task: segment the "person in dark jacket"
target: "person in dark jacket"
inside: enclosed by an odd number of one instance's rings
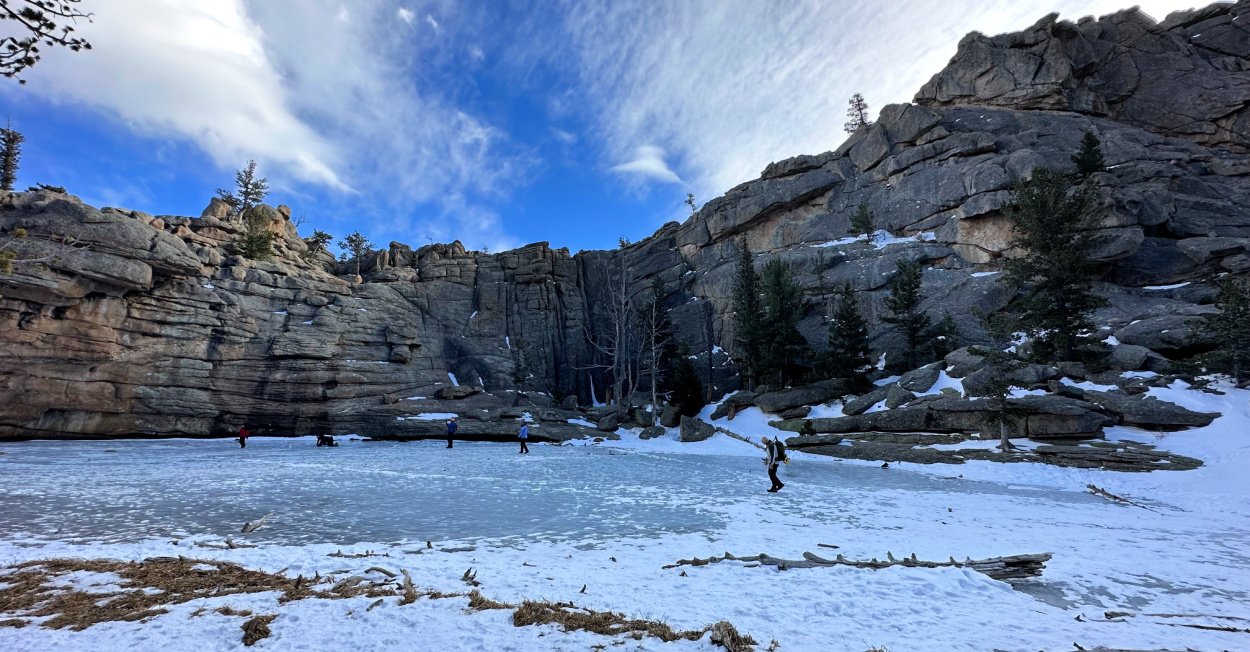
[[[767,467],[772,486],[768,491],[771,492],[777,492],[785,486],[779,479],[777,473],[779,465],[785,461],[786,455],[784,446],[779,439],[770,439],[766,436],[761,438],[762,443],[765,445],[766,455],[764,462]]]
[[[250,435],[249,431],[244,424],[243,426],[240,427],[237,440],[241,448],[245,448],[247,439]]]
[[[518,436],[520,443],[520,453],[524,454],[528,454],[529,450],[528,449],[527,442],[529,434],[528,424],[523,423],[519,431]]]
[[[458,426],[455,415],[446,422],[447,434],[447,448],[453,448],[453,438],[458,428]]]

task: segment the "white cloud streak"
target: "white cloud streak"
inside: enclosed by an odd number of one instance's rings
[[[575,60],[604,134],[607,160],[622,160],[647,143],[665,143],[674,165],[699,196],[711,196],[752,178],[770,161],[832,149],[846,137],[842,130],[847,98],[856,91],[865,94],[874,112],[887,103],[905,102],[954,55],[958,41],[970,30],[998,33],[1023,29],[1053,10],[1069,18],[1112,12],[1134,3],[1156,18],[1194,3],[1163,0],[1052,0],[1048,2],[913,0],[909,2],[775,2],[767,0],[717,0],[661,3],[568,2],[566,22],[571,52],[558,55]],[[658,174],[655,178],[672,182],[677,175]]]
[[[359,218],[365,215],[375,238],[393,238],[396,234],[442,232],[457,238],[462,231],[493,247],[508,244],[497,216],[474,203],[506,193],[528,161],[503,150],[509,138],[494,127],[455,105],[430,69],[443,64],[434,43],[413,41],[407,22],[413,11],[383,0],[357,1],[348,9],[338,0],[304,0],[249,2],[238,0],[111,0],[94,22],[79,29],[95,46],[89,54],[47,58],[32,70],[25,90],[95,107],[145,135],[191,141],[203,149],[226,173],[255,158],[278,192],[326,201],[320,189],[330,189],[328,212],[337,212],[353,228],[366,229]]]
[[[678,184],[682,182],[679,176],[673,172],[664,159],[666,154],[662,148],[651,145],[638,146],[632,160],[612,167],[611,171],[628,175],[665,183],[673,183]]]

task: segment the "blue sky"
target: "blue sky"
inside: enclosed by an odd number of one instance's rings
[[[771,161],[835,148],[842,140],[846,97],[862,91],[874,112],[885,104],[905,101],[954,54],[959,39],[971,29],[991,33],[1023,29],[1053,10],[1068,18],[1107,13],[1136,3],[1157,19],[1194,2],[1166,0],[939,1],[599,0],[536,3],[441,0],[82,0],[95,21],[78,27],[95,48],[84,53],[52,52],[25,74],[26,86],[0,79],[0,109],[26,138],[18,184],[55,183],[97,206],[119,206],[160,214],[199,215],[216,188],[231,185],[234,171],[253,158],[271,183],[270,203],[290,204],[305,236],[317,227],[339,237],[358,229],[377,244],[462,240],[468,247],[496,251],[542,240],[573,249],[611,248],[621,235],[638,241],[665,222],[685,219],[687,191],[701,203],[756,175]]]

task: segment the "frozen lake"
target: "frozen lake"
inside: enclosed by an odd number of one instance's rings
[[[759,459],[748,455],[687,455],[593,447],[532,446],[530,455],[519,455],[511,444],[461,443],[449,451],[440,442],[343,442],[336,448],[316,448],[310,439],[252,439],[244,450],[231,441],[164,440],[31,442],[3,446],[0,486],[8,504],[0,516],[0,537],[112,543],[141,541],[154,537],[237,533],[243,523],[273,512],[267,526],[248,536],[251,540],[285,544],[490,539],[510,542],[573,540],[591,542],[666,533],[715,532],[729,528],[735,509],[768,498],[778,512],[829,523],[875,528],[864,513],[889,514],[903,501],[936,501],[952,493],[987,494],[1028,502],[1095,504],[1102,499],[1085,494],[1039,488],[947,479],[818,461],[789,465],[786,492],[772,497],[761,492],[767,485]],[[814,510],[803,498],[818,494],[828,505]]]
[[[0,443],[0,493],[0,556],[11,562],[62,556],[138,559],[159,554],[210,557],[292,574],[363,573],[372,564],[409,569],[418,585],[455,593],[466,568],[474,568],[488,596],[513,601],[539,596],[698,628],[725,617],[767,641],[776,637],[787,650],[942,649],[1070,649],[1073,640],[1087,647],[1240,649],[1250,634],[1189,629],[1144,614],[1204,614],[1197,622],[1224,627],[1250,617],[1250,540],[1244,494],[1237,491],[1241,453],[1194,472],[1126,474],[1028,464],[977,464],[930,467],[850,463],[800,454],[781,472],[787,488],[771,495],[758,450],[721,435],[698,445],[665,439],[642,441],[627,432],[620,443],[555,447],[535,444],[524,457],[511,444],[459,443],[450,451],[439,442],[342,442],[336,449],[316,448],[311,439],[252,439],[245,450],[230,440]],[[342,649],[379,636],[399,646],[414,626],[437,632],[443,649],[588,649],[607,639],[568,634],[559,645],[548,630],[514,628],[505,614],[468,615],[456,599],[378,609],[365,618],[366,603],[273,605],[273,595],[231,603],[280,613],[274,644],[292,649]],[[63,630],[0,628],[2,649],[237,649],[237,623],[192,619],[195,603],[146,624],[128,624],[77,634]],[[1012,586],[963,569],[759,569],[735,562],[664,570],[675,560],[727,552],[799,558],[805,550],[857,559],[916,553],[921,559],[978,558],[1041,552],[1054,553],[1041,578]],[[1091,481],[1133,498],[1140,506],[1116,504],[1085,491]],[[640,641],[635,649],[713,649],[707,642],[662,644]],[[227,536],[259,546],[231,551],[199,547]],[[305,627],[308,618],[366,619],[346,627]],[[1108,609],[1143,613],[1129,624],[1103,618]],[[271,513],[265,528],[242,536],[241,525]],[[338,551],[373,554],[356,560],[332,554]]]

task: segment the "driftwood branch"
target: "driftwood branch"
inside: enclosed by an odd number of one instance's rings
[[[756,442],[745,436],[719,426],[714,426],[715,430],[730,437],[744,442],[761,449],[764,449],[764,446]]]
[[[1109,492],[1091,483],[1087,485],[1087,490],[1092,494],[1106,498],[1114,502],[1139,507],[1153,511],[1157,511],[1128,499]]]
[[[245,523],[242,528],[241,533],[250,533],[255,531],[264,525],[273,514],[272,512],[263,516],[259,519],[255,521]]]
[[[723,561],[753,562],[747,566],[772,566],[780,570],[837,566],[847,566],[870,569],[879,569],[892,567],[937,568],[943,567],[966,568],[982,573],[996,580],[1010,580],[1041,576],[1045,563],[1053,557],[1051,553],[1030,554],[977,560],[967,559],[958,562],[952,557],[946,562],[919,560],[914,553],[909,557],[897,560],[889,551],[884,561],[873,558],[869,561],[848,559],[839,553],[835,559],[822,558],[810,552],[804,552],[802,560],[787,560],[763,554],[740,557],[727,552],[721,557],[683,559],[662,568],[669,569],[684,565],[702,566]]]

